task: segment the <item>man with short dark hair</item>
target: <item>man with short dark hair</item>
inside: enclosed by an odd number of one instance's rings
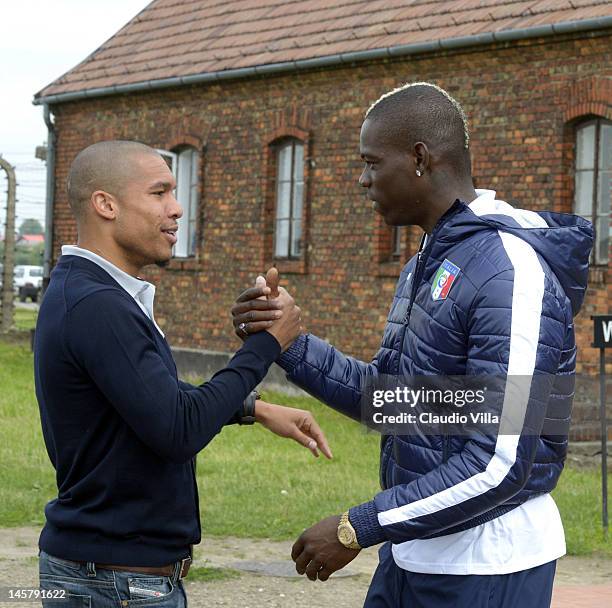
[[[45,506],[46,523],[40,538],[40,580],[43,591],[57,591],[73,605],[110,606],[131,605],[181,608],[187,604],[181,580],[189,569],[192,545],[201,542],[195,457],[227,424],[260,422],[275,433],[295,439],[317,455],[318,449],[331,456],[325,438],[310,413],[262,402],[254,390],[276,358],[300,332],[300,311],[284,289],[271,301],[274,312],[259,334],[250,336],[228,365],[198,387],[179,381],[173,356],[153,313],[154,286],[137,277],[146,264],[164,265],[170,260],[182,209],[174,196],[175,180],[164,160],[156,151],[138,142],[110,141],[91,145],[78,155],[71,166],[68,188],[70,204],[77,221],[78,246],[64,246],[40,309],[35,336],[35,379],[45,444],[57,473],[58,497]],[[269,288],[262,288],[259,295],[271,295]]]
[[[354,360],[312,334],[301,335],[278,360],[291,381],[354,420],[360,420],[365,387],[375,380],[393,376],[402,384],[418,376],[502,377],[502,391],[486,398],[502,422],[494,432],[478,429],[472,435],[406,434],[381,436],[381,491],[374,499],[317,523],[301,535],[291,551],[298,572],[322,581],[354,559],[362,548],[382,543],[380,561],[365,602],[366,607],[543,608],[550,604],[556,560],[565,553],[563,526],[551,495],[565,461],[572,392],[576,352],[572,317],[578,312],[585,292],[592,237],[591,224],[575,216],[519,210],[498,199],[492,190],[474,190],[471,173],[467,124],[462,108],[446,91],[430,83],[412,83],[385,94],[369,109],[361,129],[360,150],[365,165],[360,180],[376,210],[390,226],[419,225],[425,232],[418,252],[402,270],[379,351],[371,363]],[[268,319],[265,301],[238,302],[233,309],[235,327],[244,321],[248,309],[258,322]],[[506,419],[520,423],[510,432],[501,431]],[[511,390],[517,379],[526,379],[527,390]],[[548,380],[565,380],[551,392]],[[551,422],[560,422],[561,429],[551,434]]]

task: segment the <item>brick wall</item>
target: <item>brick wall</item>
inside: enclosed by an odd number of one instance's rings
[[[73,102],[54,106],[58,134],[55,203],[54,256],[62,244],[75,242],[75,230],[64,189],[68,166],[78,151],[96,141],[113,138],[137,139],[166,150],[182,142],[196,145],[202,152],[198,259],[183,262],[175,261],[165,270],[152,269],[146,276],[158,285],[156,315],[172,345],[229,352],[237,347],[228,313],[235,296],[270,262],[269,234],[271,229],[269,143],[284,134],[307,138],[307,247],[303,264],[281,267],[283,282],[301,304],[308,329],[326,338],[346,352],[367,359],[376,352],[401,263],[388,260],[390,231],[373,212],[357,182],[361,169],[358,150],[359,132],[365,108],[384,91],[410,80],[428,80],[440,84],[463,103],[470,121],[476,185],[496,189],[500,198],[528,208],[571,212],[573,193],[573,125],[584,114],[595,113],[612,120],[610,31],[579,37],[558,37],[296,74],[173,89]],[[598,353],[590,348],[591,314],[609,312],[612,283],[609,268],[592,270],[586,303],[576,322],[579,348],[578,372],[592,375],[597,369]],[[417,234],[406,230],[404,245],[405,256],[417,245]]]

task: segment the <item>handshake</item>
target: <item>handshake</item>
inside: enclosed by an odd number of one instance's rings
[[[271,268],[266,272],[266,277],[258,276],[254,287],[247,289],[239,296],[231,310],[235,332],[242,340],[246,339],[249,335],[261,331],[267,331],[276,338],[283,353],[302,332],[301,310],[287,291],[279,285],[279,276],[277,268]]]
[[[287,291],[279,285],[279,275],[276,268],[270,268],[264,277],[258,275],[254,287],[247,289],[239,296],[231,310],[235,333],[243,340],[253,333],[267,331],[276,338],[284,352],[302,332],[301,311]],[[342,568],[356,557],[361,549],[357,546],[349,546],[340,542],[338,532],[342,521],[340,516],[331,516],[319,522],[303,532],[293,545],[291,555],[299,574],[305,574],[311,580],[327,580],[332,573]],[[255,418],[267,428],[278,435],[291,438],[308,448],[317,456],[319,448],[329,459],[332,455],[327,440],[310,412],[257,401]]]
[[[300,309],[285,289],[279,286],[279,275],[276,268],[271,268],[266,272],[266,277],[258,276],[254,287],[245,290],[238,298],[232,309],[233,323],[236,334],[243,340],[260,331],[268,331],[279,343],[283,352],[287,349],[300,334],[302,330]],[[280,436],[293,439],[311,451],[313,455],[318,457],[320,449],[327,458],[332,458],[332,454],[324,434],[311,413],[307,411],[273,404],[257,399],[255,403],[255,420],[274,433]]]

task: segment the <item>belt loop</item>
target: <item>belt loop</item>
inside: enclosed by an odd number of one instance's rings
[[[87,562],[86,565],[87,572],[87,576],[91,578],[96,576],[95,562]]]
[[[174,585],[176,585],[180,579],[182,570],[183,562],[184,561],[179,561],[175,563],[174,567],[174,571],[172,575],[172,581]]]

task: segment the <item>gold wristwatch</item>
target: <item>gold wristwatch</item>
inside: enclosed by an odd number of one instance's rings
[[[343,513],[340,519],[337,532],[337,536],[340,543],[347,548],[355,550],[360,550],[361,548],[357,541],[356,533],[349,520],[349,511]]]

